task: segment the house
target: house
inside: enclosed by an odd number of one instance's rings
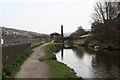
[[[51,39],[55,41],[53,42],[61,42],[62,41],[62,37],[59,33],[53,32],[55,33],[50,34]]]

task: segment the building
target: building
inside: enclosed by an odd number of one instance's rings
[[[55,33],[50,34],[51,39],[55,41],[53,42],[62,42],[62,37],[59,33],[53,32]]]

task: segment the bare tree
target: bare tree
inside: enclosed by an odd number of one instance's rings
[[[104,23],[109,20],[112,20],[117,17],[120,12],[120,2],[119,2],[116,0],[116,2],[114,2],[111,0],[106,0],[98,2],[97,2],[95,6],[94,7],[94,12],[92,16],[92,17],[94,20],[94,22]]]

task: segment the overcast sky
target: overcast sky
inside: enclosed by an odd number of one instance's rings
[[[4,26],[10,28],[22,29],[23,30],[33,31],[41,33],[45,33],[49,34],[53,32],[59,32],[60,34],[60,26],[63,25],[64,27],[64,32],[68,33],[69,32],[74,32],[77,28],[77,27],[81,26],[85,29],[90,29],[91,13],[92,15],[94,5],[95,5],[96,0],[0,0],[0,26]]]

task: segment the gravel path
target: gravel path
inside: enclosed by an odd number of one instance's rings
[[[49,69],[49,68],[47,64],[43,61],[39,61],[39,58],[40,60],[42,56],[43,57],[45,55],[42,50],[42,46],[43,47],[48,44],[45,44],[41,46],[34,49],[33,50],[33,54],[25,61],[21,67],[21,70],[16,74],[15,78],[48,78],[49,76],[49,71],[48,73]]]

